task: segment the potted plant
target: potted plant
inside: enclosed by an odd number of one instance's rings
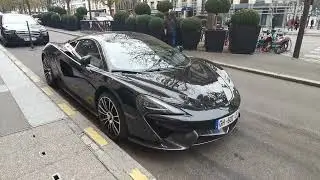
[[[146,14],[142,15],[138,15],[136,18],[136,31],[141,33],[148,34],[149,34],[149,27],[148,27],[150,19],[151,19],[151,16]]]
[[[199,18],[193,17],[189,17],[191,18],[186,18],[181,20],[181,24],[182,40],[182,44],[185,50],[186,49],[192,50],[197,49],[198,44],[200,40],[201,30],[201,22]]]
[[[208,0],[205,4],[205,10],[208,12],[207,29],[205,32],[205,45],[206,51],[215,52],[222,52],[223,50],[224,42],[226,38],[226,30],[216,29],[217,19],[218,13],[228,13],[231,6],[230,1],[228,0]]]
[[[135,31],[136,23],[136,18],[133,16],[131,16],[127,18],[125,22],[127,30],[128,31]]]
[[[118,11],[114,16],[114,21],[112,23],[112,30],[115,31],[124,31],[126,30],[125,23],[126,19],[129,17],[129,13],[126,11]]]
[[[150,20],[148,25],[149,29],[151,35],[161,40],[163,40],[164,36],[164,20],[162,18],[158,17],[152,17]]]
[[[258,13],[255,10],[251,9],[242,9],[234,14],[231,19],[231,25],[229,35],[229,49],[231,53],[246,54],[252,54],[255,50],[259,34],[261,28],[259,25],[260,18]]]

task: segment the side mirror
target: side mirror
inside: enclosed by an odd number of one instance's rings
[[[176,47],[180,53],[181,52],[183,51],[183,47],[182,46],[178,46]]]
[[[81,57],[80,62],[82,66],[87,66],[89,63],[90,65],[90,63],[92,56],[91,55],[88,55]]]

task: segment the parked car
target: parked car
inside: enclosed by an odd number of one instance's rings
[[[35,19],[28,15],[20,14],[2,14],[0,17],[0,22],[1,34],[0,39],[4,46],[13,45],[25,44],[30,43],[30,40],[35,43],[45,44],[49,42],[49,36],[48,32],[45,27],[39,24]],[[25,22],[28,22],[30,30],[31,36],[31,40],[30,38],[28,30],[27,23]]]
[[[181,48],[176,49],[149,35],[132,32],[108,32],[108,33],[84,36],[64,43],[48,43],[42,53],[43,68],[47,82],[50,86],[63,89],[90,111],[98,117],[102,129],[111,139],[116,140],[127,138],[136,143],[152,148],[168,150],[181,150],[186,149],[194,145],[198,145],[210,142],[230,133],[234,129],[239,118],[240,95],[227,73],[220,67],[208,60],[189,57],[183,54]]]

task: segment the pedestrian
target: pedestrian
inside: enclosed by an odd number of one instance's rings
[[[299,20],[295,20],[295,21],[294,25],[296,31],[297,30],[299,26]]]
[[[177,22],[175,21],[177,21],[174,13],[172,12],[170,12],[166,18],[165,21],[165,31],[167,39],[167,43],[171,45],[171,46],[175,46],[176,44],[176,26]]]
[[[311,23],[310,29],[312,29],[314,24],[314,18],[313,20],[312,18]]]

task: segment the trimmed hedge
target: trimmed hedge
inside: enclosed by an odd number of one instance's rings
[[[52,26],[57,28],[61,27],[61,18],[59,14],[52,14],[51,16],[51,20]]]
[[[236,12],[236,13],[232,15],[231,21],[232,25],[244,25],[253,26],[257,26],[259,25],[260,19],[258,12],[252,9],[241,9],[241,10]]]
[[[188,18],[182,19],[180,24],[182,32],[183,31],[187,31],[187,32],[191,31],[195,31],[200,32],[201,28],[201,20],[199,18],[193,17]]]
[[[128,31],[135,31],[136,23],[136,18],[133,16],[131,16],[127,18],[125,22],[126,26]]]
[[[126,19],[129,17],[129,13],[126,11],[118,11],[114,16],[114,22],[118,24],[125,24]]]
[[[54,12],[60,14],[58,15],[67,14],[67,12],[64,8],[57,6],[52,6],[48,8],[49,13],[50,12]]]
[[[145,14],[149,15],[151,14],[151,10],[148,4],[146,3],[137,3],[134,9],[134,10],[137,15],[141,15]]]
[[[160,12],[158,12],[153,16],[158,17],[164,19],[164,15],[165,17],[164,13]]]
[[[145,14],[144,15],[140,15],[136,17],[136,30],[139,32],[147,34],[149,33],[148,29],[149,22],[152,16]]]

